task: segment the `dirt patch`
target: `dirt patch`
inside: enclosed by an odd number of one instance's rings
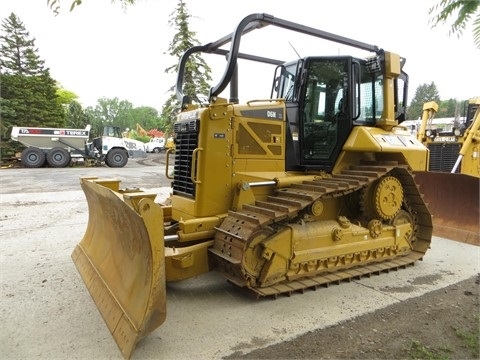
[[[408,300],[322,330],[311,332],[290,341],[256,350],[245,355],[234,354],[225,359],[475,359],[479,358],[480,299],[479,294],[480,275],[419,297]]]

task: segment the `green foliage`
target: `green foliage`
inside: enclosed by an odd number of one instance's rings
[[[2,36],[0,36],[1,44],[1,56],[2,74],[11,74],[29,76],[35,76],[43,74],[45,70],[44,65],[44,61],[39,58],[34,40],[26,29],[24,25],[14,13],[11,13],[10,16],[2,21]]]
[[[145,129],[164,129],[164,122],[155,108],[144,106],[140,106],[142,107],[137,107],[132,109],[132,115],[135,120],[135,124],[138,123]],[[133,124],[130,124],[129,128],[133,128]]]
[[[164,132],[167,134],[173,134],[173,125],[176,119],[176,117],[180,111],[180,105],[176,97],[173,93],[166,101],[162,109],[162,117],[166,120],[164,124]]]
[[[148,143],[150,140],[150,136],[146,135],[142,136],[142,135],[135,134],[131,137],[135,140],[141,141],[145,143]]]
[[[99,99],[96,108],[86,108],[86,116],[92,119],[93,133],[104,123],[114,123],[124,129],[129,128],[134,128],[134,124],[138,122],[146,129],[158,128],[168,134],[172,134],[173,124],[180,110],[180,106],[175,93],[175,86],[171,86],[172,93],[162,108],[161,117],[153,108],[128,108],[128,102],[120,104],[117,99]],[[193,104],[202,104],[202,97],[207,97],[210,87],[208,83],[211,79],[211,69],[199,54],[194,54],[189,59],[184,76],[184,95],[191,97]],[[188,48],[200,44],[195,37],[196,33],[189,30],[189,21],[190,15],[183,0],[180,0],[171,15],[170,26],[174,27],[177,31],[169,46],[168,53],[178,60]],[[47,0],[47,4],[57,16],[61,8],[61,0]],[[119,3],[124,7],[135,4],[137,0],[111,0]],[[165,69],[165,73],[176,73],[178,69],[178,63]],[[70,12],[77,6],[82,4],[82,0],[72,0],[70,7]]]
[[[443,100],[438,103],[439,107],[438,111],[436,115],[437,118],[443,118],[461,116],[461,104],[454,99],[449,99],[447,100]]]
[[[476,326],[473,332],[466,330],[459,329],[454,327],[455,334],[461,339],[465,342],[466,347],[468,347],[472,352],[472,358],[478,359],[480,355],[480,346],[479,341],[480,337],[480,330],[478,326]],[[478,324],[478,317],[477,315],[474,323]]]
[[[202,104],[202,97],[207,97],[209,92],[210,87],[208,82],[212,80],[211,75],[211,69],[202,57],[198,54],[192,54],[186,64],[183,85],[184,83],[183,93],[191,98],[193,104]],[[169,25],[177,30],[169,46],[168,53],[179,60],[186,50],[195,45],[199,45],[199,41],[196,38],[196,33],[189,29],[189,23],[190,15],[183,0],[179,0],[170,20]],[[162,116],[165,120],[165,132],[172,133],[173,124],[180,109],[180,104],[176,97],[175,86],[171,86],[172,94],[167,100],[162,109]],[[167,73],[178,73],[178,62],[164,70]]]
[[[1,132],[2,148],[2,155],[9,155],[18,144],[9,141],[12,126],[49,127],[64,127],[66,116],[64,110],[58,100],[56,81],[50,77],[49,69],[44,66],[44,61],[39,57],[34,40],[29,34],[24,25],[14,13],[2,21],[2,34],[0,38],[0,63],[2,70],[0,77],[0,97],[1,101],[0,116],[2,120]]]
[[[77,95],[73,92],[60,87],[56,89],[56,91],[58,103],[62,105],[68,105],[78,98],[78,95]]]
[[[440,102],[440,97],[436,86],[434,82],[428,84],[423,84],[419,86],[416,90],[415,94],[407,110],[407,120],[416,120],[422,116],[423,108],[424,103],[431,101],[435,101],[438,105]]]
[[[119,126],[123,132],[129,129],[135,129],[138,122],[144,129],[163,129],[164,122],[158,114],[157,110],[151,107],[135,107],[128,101],[115,98],[111,99],[105,98],[97,99],[97,105],[94,107],[88,107],[85,111],[85,115],[92,126],[92,134],[98,137],[104,125],[112,125]],[[143,141],[142,138],[137,140]]]
[[[59,0],[47,0],[47,6],[49,6],[51,10],[56,14],[54,15],[58,15],[61,9],[61,1]],[[135,4],[137,0],[118,0],[121,4],[124,7]],[[72,2],[70,5],[70,11],[74,10],[76,6],[78,6],[82,4],[82,0],[72,0]],[[112,0],[113,3],[116,0]]]
[[[473,33],[475,46],[480,49],[480,0],[441,0],[438,4],[429,9],[429,15],[435,14],[430,21],[433,27],[448,21],[448,19],[453,17],[453,23],[451,23],[450,34],[457,34],[457,36],[461,36],[467,24],[473,19]]]
[[[89,124],[91,124],[91,118],[88,113],[85,112],[80,103],[74,100],[68,104],[66,112],[67,112],[67,120],[66,125],[68,128],[79,129],[83,129]]]
[[[448,360],[449,358],[448,353],[450,352],[447,348],[439,350],[431,349],[427,346],[424,345],[418,341],[412,341],[408,350],[411,359],[418,359],[441,360]]]

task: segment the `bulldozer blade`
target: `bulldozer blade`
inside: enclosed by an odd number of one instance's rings
[[[415,174],[415,181],[420,187],[420,192],[424,195],[424,199],[429,209],[433,216],[433,234],[440,237],[472,244],[480,245],[479,189],[480,185],[479,178],[462,174],[434,172],[419,172]]]
[[[166,317],[166,299],[165,268],[162,207],[154,202],[155,195],[150,195],[143,193],[122,192],[118,190],[120,181],[105,181],[88,178],[81,178],[81,185],[87,200],[89,212],[89,219],[85,235],[72,253],[72,258],[78,270],[105,322],[123,355],[126,359],[130,358],[139,340],[162,324]]]

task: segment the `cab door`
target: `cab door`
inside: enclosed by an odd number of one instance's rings
[[[301,168],[306,170],[311,169],[330,171],[334,164],[352,128],[353,110],[349,104],[354,103],[352,94],[355,87],[353,83],[352,57],[313,57],[306,59],[301,82],[299,97],[299,157]]]

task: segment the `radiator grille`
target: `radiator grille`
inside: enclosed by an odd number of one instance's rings
[[[188,121],[179,121],[174,124],[175,138],[174,176],[174,179],[172,185],[174,195],[175,194],[185,195],[195,197],[195,184],[191,181],[192,167],[192,153],[198,146],[198,126],[199,124],[197,120],[190,120]]]
[[[428,146],[430,153],[429,171],[450,172],[453,168],[458,157],[461,146],[461,144],[457,143],[429,143]],[[459,171],[457,168],[457,172]]]

